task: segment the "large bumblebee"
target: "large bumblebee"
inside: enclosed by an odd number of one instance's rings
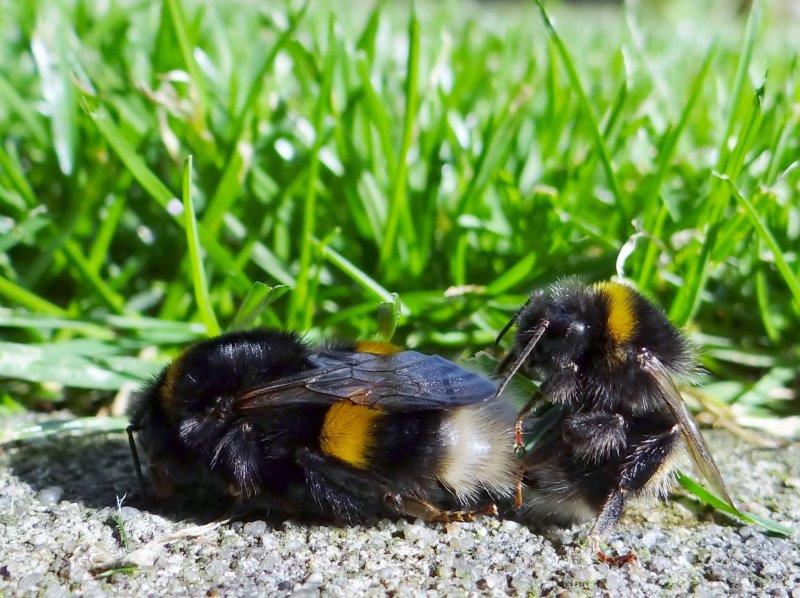
[[[498,337],[498,341],[515,322],[517,326],[514,347],[499,368],[508,374],[498,390],[500,394],[516,371],[520,369],[541,380],[539,390],[520,413],[516,426],[516,448],[522,445],[522,416],[539,402],[551,404],[555,418],[549,433],[524,457],[525,507],[537,516],[566,522],[595,517],[590,539],[595,546],[621,517],[626,501],[639,496],[664,494],[672,481],[682,437],[698,469],[720,495],[733,504],[718,469],[673,380],[689,378],[697,370],[691,347],[685,336],[670,323],[665,314],[628,284],[612,281],[589,285],[568,279],[533,293]],[[527,420],[536,428],[537,419]]]
[[[509,442],[515,416],[496,401],[489,402],[497,388],[490,381],[440,357],[393,349],[389,344],[371,343],[312,348],[294,334],[263,329],[229,334],[197,343],[183,351],[142,394],[132,411],[130,431],[137,430],[158,493],[166,496],[181,479],[209,479],[221,481],[231,495],[245,499],[254,498],[289,514],[326,516],[346,520],[393,512],[432,521],[456,518],[491,506],[494,500],[512,494],[521,474]],[[131,443],[141,481],[135,445],[131,432]]]

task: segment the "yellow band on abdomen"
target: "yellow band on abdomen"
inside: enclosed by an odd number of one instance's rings
[[[332,405],[326,413],[320,435],[320,446],[323,453],[336,458],[354,467],[363,469],[367,465],[369,457],[369,452],[374,443],[377,420],[381,417],[382,411],[378,409],[356,404],[343,400]]]

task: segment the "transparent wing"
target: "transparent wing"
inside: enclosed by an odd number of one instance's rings
[[[726,485],[706,443],[702,436],[698,427],[681,396],[670,373],[658,359],[651,355],[646,355],[643,360],[643,364],[646,370],[657,382],[661,390],[665,402],[677,420],[695,466],[709,483],[714,491],[727,501],[731,506],[735,507]]]
[[[492,382],[441,357],[425,355],[414,351],[406,351],[388,355],[338,351],[322,351],[312,357],[317,367],[283,379],[250,389],[239,395],[234,402],[236,410],[246,411],[293,404],[327,404],[346,399],[358,404],[380,407],[390,411],[414,411],[432,409],[444,409],[478,403],[492,397],[496,388]]]

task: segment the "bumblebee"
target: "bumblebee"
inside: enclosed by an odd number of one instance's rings
[[[548,416],[553,426],[524,458],[525,508],[536,515],[565,523],[595,517],[589,539],[594,547],[617,523],[628,500],[644,495],[663,495],[672,483],[683,440],[698,469],[720,495],[733,504],[721,475],[676,386],[675,380],[688,380],[697,370],[693,349],[685,336],[671,324],[666,315],[631,286],[615,281],[586,285],[574,280],[566,280],[534,293],[498,336],[498,342],[515,322],[517,326],[514,347],[498,369],[508,373],[498,390],[500,394],[518,369],[542,380],[539,389],[519,414],[515,428],[517,450],[522,446],[522,419],[536,404],[549,404],[553,411]],[[544,418],[526,420],[526,425],[535,428]]]
[[[182,480],[219,480],[232,496],[245,500],[254,498],[284,513],[347,520],[394,513],[431,521],[465,518],[473,511],[490,510],[494,500],[512,494],[522,474],[507,439],[513,431],[514,413],[491,399],[497,389],[492,382],[445,359],[412,351],[398,351],[383,342],[311,348],[295,334],[266,329],[226,334],[188,347],[142,392],[131,413],[129,435],[139,478],[143,484],[133,433],[137,431],[158,495],[169,495]]]

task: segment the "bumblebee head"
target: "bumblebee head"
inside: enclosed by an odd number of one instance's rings
[[[547,369],[568,367],[585,361],[587,352],[604,342],[607,332],[604,322],[602,299],[588,287],[572,282],[555,284],[546,290],[535,292],[524,309],[520,312],[516,337],[517,348],[521,351],[539,334],[539,339],[535,344],[528,360],[528,365],[534,365]]]
[[[535,292],[519,314],[516,338],[517,355],[527,354],[524,364],[529,369],[539,369],[549,373],[561,370],[585,371],[589,369],[617,367],[623,363],[635,364],[637,355],[644,350],[659,358],[665,365],[677,371],[685,368],[690,359],[689,346],[682,334],[673,326],[661,311],[630,286],[612,280],[589,285],[572,280],[557,283],[545,290]]]

